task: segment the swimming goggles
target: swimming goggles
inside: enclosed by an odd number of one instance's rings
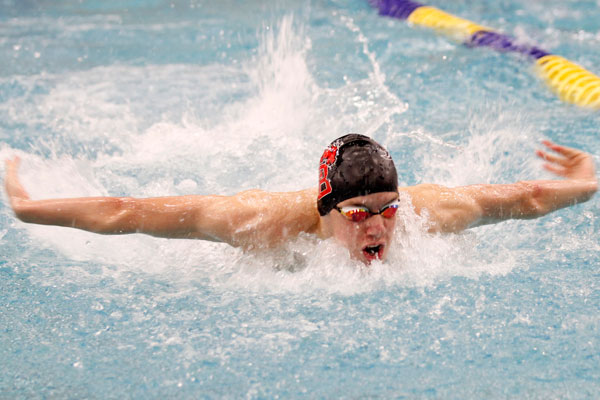
[[[374,215],[380,215],[387,219],[394,217],[399,207],[398,199],[393,202],[388,204],[383,207],[377,212],[372,211],[366,207],[362,206],[357,206],[333,207],[343,216],[347,219],[353,222],[360,222],[365,220],[369,218]]]

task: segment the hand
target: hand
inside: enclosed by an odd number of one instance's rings
[[[18,168],[20,164],[20,159],[18,156],[12,159],[7,159],[5,163],[6,167],[5,187],[11,203],[11,206],[15,209],[18,203],[22,200],[28,200],[29,196],[21,184],[19,180],[18,173]]]
[[[582,151],[576,149],[558,145],[549,141],[541,142],[549,149],[558,154],[553,154],[538,150],[536,154],[547,162],[544,166],[545,169],[559,176],[575,180],[592,180],[597,181],[594,163],[592,157],[588,154]]]

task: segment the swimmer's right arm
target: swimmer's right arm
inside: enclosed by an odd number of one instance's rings
[[[219,231],[208,223],[203,234],[197,232],[196,225],[197,213],[204,203],[211,204],[210,197],[186,196],[179,197],[138,199],[127,197],[96,197],[32,200],[18,178],[19,157],[6,161],[6,173],[5,186],[13,211],[20,220],[30,223],[71,227],[102,234],[123,234],[140,232],[157,236],[172,237],[197,237],[210,240],[219,240]]]
[[[236,246],[247,248],[272,246],[297,233],[314,231],[319,222],[315,204],[316,190],[285,193],[270,193],[256,190],[243,192],[233,196],[203,196],[197,195],[150,198],[141,199],[128,197],[96,197],[61,199],[31,200],[18,178],[19,159],[6,160],[6,175],[5,186],[12,207],[17,217],[25,222],[39,224],[71,227],[102,234],[146,233],[153,236],[171,238],[192,238],[223,242]]]

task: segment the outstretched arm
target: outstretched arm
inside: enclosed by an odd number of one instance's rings
[[[63,199],[31,200],[18,178],[19,159],[6,160],[6,173],[5,186],[12,207],[17,217],[24,222],[71,227],[103,234],[143,233],[159,237],[176,238],[193,238],[223,242],[246,248],[272,246],[301,232],[315,232],[319,220],[315,202],[316,192],[311,189],[297,192],[281,193],[272,193],[256,190],[243,192],[233,196],[179,196],[138,199],[129,197],[94,197]]]
[[[546,161],[545,168],[555,174],[564,178],[563,180],[547,180],[525,181],[512,184],[486,185],[474,185],[455,188],[447,188],[436,185],[420,185],[406,189],[410,194],[417,213],[428,213],[431,224],[430,231],[455,232],[475,226],[503,221],[509,219],[529,219],[539,217],[558,209],[589,200],[597,190],[598,182],[592,157],[587,153],[571,148],[544,141],[543,143],[553,152],[537,151],[537,155]]]

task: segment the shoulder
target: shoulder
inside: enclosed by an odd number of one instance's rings
[[[432,206],[438,203],[443,199],[446,198],[453,193],[453,190],[444,186],[433,184],[421,184],[413,186],[399,188],[399,192],[407,194],[410,198],[413,205],[417,211],[424,207]]]
[[[418,196],[428,195],[438,193],[443,190],[447,190],[448,188],[440,185],[434,184],[419,184],[417,185],[398,188],[400,192],[408,193],[411,197]]]
[[[409,195],[415,207],[421,206],[444,205],[450,205],[458,203],[462,204],[466,202],[468,203],[476,200],[477,194],[489,192],[493,185],[476,185],[453,187],[453,188],[435,184],[421,184],[415,186],[400,188],[399,191]]]
[[[430,184],[422,184],[414,186],[400,189],[400,193],[406,193],[409,197],[415,212],[419,215],[426,217],[430,223],[430,231],[441,232],[454,232],[462,230],[466,228],[481,215],[481,208],[474,196],[472,196],[471,190],[466,187],[451,188],[440,185]]]
[[[265,214],[283,217],[286,220],[290,218],[295,219],[318,216],[316,203],[317,195],[317,189],[308,189],[290,192],[270,192],[262,190],[254,189],[237,193],[234,197],[237,201],[245,204],[248,209],[253,210],[260,211]]]
[[[261,242],[268,246],[283,242],[296,236],[303,232],[314,233],[318,232],[320,220],[316,204],[317,194],[317,188],[291,192],[269,192],[261,190],[251,190],[238,193],[234,197],[238,203],[238,206],[244,210],[239,216],[236,225],[236,236],[243,237],[252,242],[256,241]]]

